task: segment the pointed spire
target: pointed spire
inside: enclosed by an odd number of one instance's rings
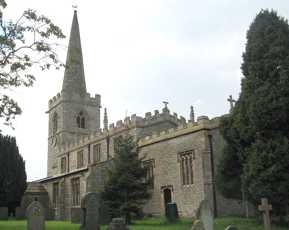
[[[103,124],[104,130],[108,130],[108,121],[107,110],[108,109],[104,108],[104,117]]]
[[[70,37],[66,61],[66,66],[65,70],[63,83],[62,87],[62,91],[70,96],[73,94],[77,94],[83,97],[86,93],[86,85],[85,81],[83,61],[81,44],[77,12],[75,9],[71,28]]]
[[[190,108],[190,120],[191,122],[195,122],[195,119],[194,108],[192,105]]]

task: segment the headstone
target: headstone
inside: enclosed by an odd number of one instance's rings
[[[80,230],[100,230],[99,224],[100,210],[100,195],[101,194],[97,193],[89,192],[91,193],[87,193],[82,200],[81,204],[82,212],[82,223],[80,227]]]
[[[108,229],[109,230],[128,230],[130,229],[126,226],[125,221],[123,218],[113,218],[111,223],[109,224]]]
[[[192,230],[205,230],[204,226],[202,222],[203,221],[197,220],[195,221],[194,222],[194,223],[191,229]]]
[[[76,224],[80,224],[81,222],[82,211],[81,208],[77,207],[72,207],[71,210],[71,222]]]
[[[87,178],[87,193],[92,192],[96,193],[100,193],[103,191],[107,176],[108,176],[108,170],[106,170],[112,166],[112,162],[105,162],[107,163],[98,164],[91,167],[90,168],[90,172]],[[101,198],[100,200],[100,218],[99,224],[108,224],[111,222],[111,218],[108,207],[104,202],[103,203]]]
[[[33,201],[28,207],[26,211],[27,223],[27,230],[45,230],[45,214],[44,209],[41,203],[37,201]]]
[[[229,226],[224,230],[237,230],[239,229],[235,227],[230,225],[231,226]]]
[[[208,201],[207,200],[203,200],[200,204],[198,211],[197,218],[200,219],[204,226],[204,229],[207,230],[213,230],[214,218],[213,213],[211,209],[211,207]]]
[[[23,209],[24,208],[18,207],[16,207],[15,212],[15,216],[17,220],[20,220],[25,218],[25,213]]]
[[[0,220],[7,220],[8,218],[8,208],[6,207],[0,207]]]
[[[169,223],[170,222],[175,222],[179,217],[178,213],[177,204],[173,202],[171,203],[167,203],[166,206],[167,206],[166,209],[166,217]]]
[[[272,209],[272,204],[271,206],[268,202],[268,199],[266,198],[262,198],[261,201],[261,205],[258,206],[259,211],[263,212],[264,228],[266,230],[271,230],[271,223],[270,216],[270,212]]]

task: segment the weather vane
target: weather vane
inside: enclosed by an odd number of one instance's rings
[[[78,6],[77,4],[73,5],[72,4],[72,8],[75,10],[77,10]]]
[[[163,101],[163,102],[165,106],[166,109],[168,107],[166,106],[170,103],[166,101]]]

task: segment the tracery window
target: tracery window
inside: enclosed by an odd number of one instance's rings
[[[53,183],[53,192],[52,197],[53,207],[56,208],[58,204],[59,200],[59,183],[57,182],[55,183]]]
[[[183,185],[190,185],[194,183],[193,164],[193,160],[195,159],[195,155],[193,150],[188,150],[190,151],[187,151],[179,153],[180,170],[181,174],[181,180]]]
[[[80,178],[74,178],[71,180],[72,196],[72,205],[75,206],[79,206],[80,204]]]
[[[77,168],[80,168],[84,166],[83,151],[84,150],[81,150],[77,152]]]
[[[101,155],[101,144],[96,144],[94,145],[93,146],[93,162],[95,163],[100,161]]]
[[[79,128],[85,128],[85,118],[83,112],[81,111],[77,116],[76,121],[78,129]]]
[[[154,169],[155,163],[154,159],[151,159],[143,162],[143,166],[146,170],[146,175],[145,180],[149,185],[150,188],[153,188],[154,186]]]

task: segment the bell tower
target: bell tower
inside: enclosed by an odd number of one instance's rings
[[[58,148],[62,145],[67,143],[76,141],[80,137],[88,135],[92,132],[98,131],[100,127],[100,118],[101,96],[97,94],[92,98],[87,92],[84,72],[84,68],[78,19],[76,9],[74,12],[70,35],[63,81],[61,93],[59,93],[49,101],[49,108],[47,112],[49,116],[48,145],[48,162],[47,166],[48,176],[55,174],[57,170],[57,160]]]

